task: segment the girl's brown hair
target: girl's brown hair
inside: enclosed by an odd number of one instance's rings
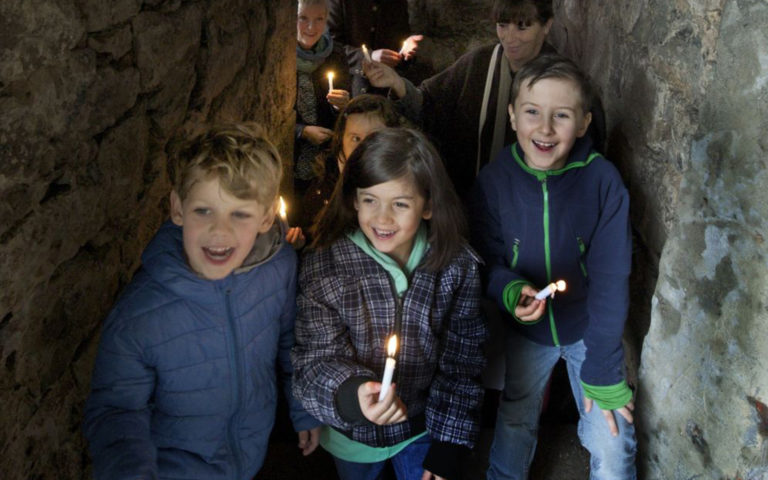
[[[340,181],[336,187],[330,203],[315,226],[313,248],[327,248],[337,240],[359,227],[354,203],[358,189],[371,187],[391,180],[410,179],[433,213],[428,223],[430,250],[423,268],[434,272],[445,267],[458,252],[464,241],[466,230],[466,221],[461,204],[436,150],[423,134],[411,128],[386,128],[373,133],[360,143],[347,161]]]

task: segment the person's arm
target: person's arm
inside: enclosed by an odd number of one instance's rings
[[[449,478],[461,467],[462,461],[473,447],[479,431],[479,412],[484,392],[478,380],[486,361],[481,346],[486,340],[488,333],[487,327],[480,312],[479,301],[481,290],[478,264],[465,253],[457,264],[450,267],[442,279],[440,288],[444,289],[446,295],[452,294],[453,306],[445,323],[445,330],[442,334],[437,370],[430,388],[426,409],[426,422],[432,443],[423,464],[425,470],[440,477]]]
[[[329,272],[330,254],[327,249],[308,253],[303,262],[299,280],[298,311],[295,330],[296,342],[292,354],[294,370],[293,396],[301,399],[307,411],[321,421],[343,430],[350,430],[354,425],[366,422],[357,399],[358,389],[363,383],[376,380],[375,373],[357,363],[354,347],[342,319],[340,310],[343,306],[341,280]]]
[[[611,167],[614,172],[612,180],[601,185],[601,215],[588,249],[585,261],[590,281],[587,297],[587,307],[590,319],[583,338],[588,352],[581,368],[581,379],[588,407],[593,399],[602,410],[614,434],[616,429],[612,410],[617,412],[632,422],[632,393],[625,379],[622,339],[629,303],[629,276],[631,268],[631,236],[629,218],[629,197],[617,172]]]
[[[149,405],[156,383],[155,370],[143,360],[143,346],[134,336],[132,330],[126,326],[129,319],[121,318],[121,312],[116,309],[107,320],[102,334],[91,380],[91,391],[85,406],[83,429],[93,460],[93,475],[95,479],[116,480],[148,480],[158,478],[157,459],[157,450],[151,439],[150,422],[151,415]]]

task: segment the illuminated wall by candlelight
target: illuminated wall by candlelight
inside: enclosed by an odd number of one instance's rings
[[[295,6],[281,0],[251,1],[90,0],[64,1],[44,0],[36,3],[0,1],[0,287],[0,475],[5,479],[87,479],[87,456],[79,428],[83,401],[87,393],[100,322],[120,290],[138,266],[140,252],[167,213],[166,145],[171,134],[191,128],[196,121],[254,119],[263,122],[286,158],[292,158],[293,103],[295,79]]]

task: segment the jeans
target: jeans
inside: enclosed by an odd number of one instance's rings
[[[536,447],[540,413],[545,388],[553,368],[561,357],[565,360],[570,383],[580,416],[578,427],[578,435],[582,445],[590,452],[590,480],[636,480],[635,462],[636,444],[634,426],[617,413],[613,413],[619,432],[618,437],[613,437],[599,407],[594,403],[590,413],[585,413],[583,392],[580,382],[580,371],[586,352],[583,341],[560,347],[535,344],[510,328],[507,337],[505,386],[499,408],[487,475],[488,480],[512,479],[517,480],[527,480]]]
[[[334,457],[338,475],[341,480],[379,480],[387,461],[391,461],[398,480],[421,480],[424,469],[422,465],[431,444],[430,435],[425,435],[409,445],[397,454],[388,460],[372,463],[360,463],[347,461]]]

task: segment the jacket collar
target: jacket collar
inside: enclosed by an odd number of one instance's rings
[[[561,175],[570,170],[585,167],[591,163],[600,154],[592,150],[592,142],[591,138],[585,135],[577,140],[572,148],[565,166],[563,168],[554,170],[537,170],[529,167],[524,160],[524,154],[520,146],[517,142],[512,146],[512,151],[513,157],[517,164],[526,172],[534,176],[537,180],[542,181],[548,177]]]

